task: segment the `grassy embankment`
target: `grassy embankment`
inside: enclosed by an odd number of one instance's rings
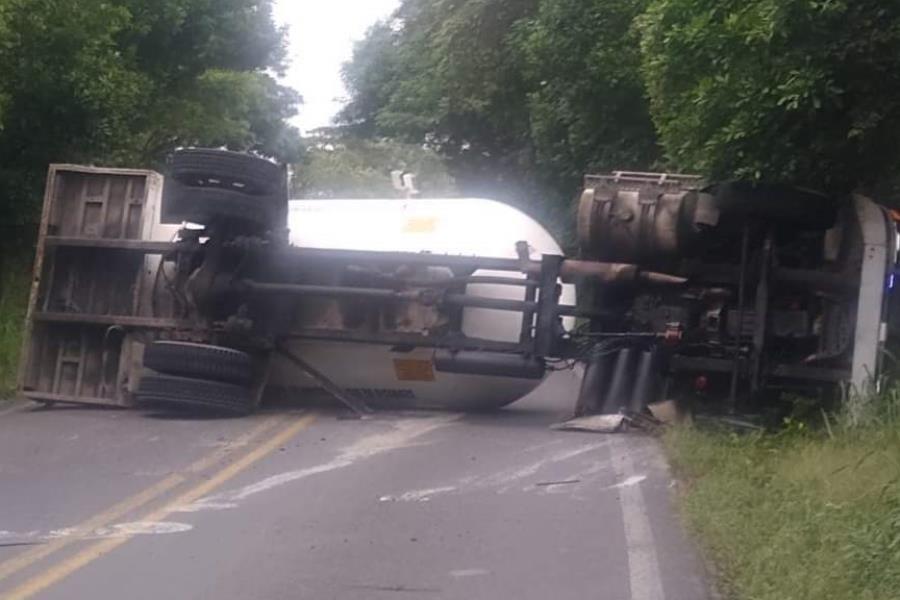
[[[29,292],[30,269],[24,261],[7,262],[5,270],[0,271],[0,339],[0,402],[10,398],[15,387],[15,380],[21,343],[21,333]]]
[[[723,597],[738,600],[884,600],[900,598],[900,386],[883,393],[863,424],[850,427],[841,416],[834,417],[818,432],[798,423],[790,423],[781,434],[740,435],[683,427],[667,433],[666,441],[676,472],[685,484],[680,503],[689,526],[697,534],[708,556],[719,572]]]

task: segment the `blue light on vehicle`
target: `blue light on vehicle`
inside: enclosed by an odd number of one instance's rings
[[[889,277],[888,285],[888,289],[890,290],[894,289],[895,285],[895,281],[896,275],[895,273],[891,273]]]

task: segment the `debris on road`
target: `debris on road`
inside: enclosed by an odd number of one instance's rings
[[[647,408],[655,419],[661,423],[666,424],[673,424],[682,422],[689,417],[677,404],[674,400],[665,400],[663,401],[649,404]]]
[[[583,417],[578,417],[565,422],[552,425],[551,429],[563,431],[575,431],[605,433],[615,433],[621,431],[625,422],[626,417],[621,414],[614,414],[612,415],[594,415]]]
[[[623,433],[631,431],[642,431],[657,434],[667,424],[653,415],[640,412],[633,413],[599,414],[573,418],[568,421],[552,425],[551,429],[562,431],[574,431],[598,433]]]
[[[576,484],[581,482],[581,479],[569,479],[571,480],[557,481],[539,482],[534,485],[537,487],[545,487],[567,485],[571,485]]]

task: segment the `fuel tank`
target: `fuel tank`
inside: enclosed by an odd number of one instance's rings
[[[292,200],[289,213],[290,243],[296,247],[391,252],[406,252],[516,259],[516,242],[527,241],[532,259],[540,260],[542,254],[563,254],[559,244],[539,222],[513,206],[488,199],[458,198],[450,199],[324,200]],[[351,394],[374,405],[461,410],[491,409],[507,405],[530,393],[543,382],[543,377],[517,377],[439,372],[434,366],[435,349],[409,348],[331,341],[294,341],[290,349]],[[497,341],[516,341],[520,337],[521,314],[484,308],[464,308],[461,330],[468,336]],[[318,385],[286,360],[279,359],[273,365],[269,385],[292,393],[311,393]],[[470,283],[465,293],[484,297],[523,300],[525,287]],[[561,304],[575,304],[575,286],[563,285]],[[502,275],[507,277],[519,275],[485,270],[474,273],[480,276]],[[563,324],[572,327],[571,318]]]

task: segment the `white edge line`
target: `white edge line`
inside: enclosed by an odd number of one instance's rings
[[[627,551],[631,600],[664,600],[665,596],[652,528],[648,516],[641,484],[618,487],[618,495],[622,513]],[[613,457],[613,463],[620,479],[628,481],[636,475],[630,454],[634,449],[623,439],[618,438],[612,450],[619,455]]]

